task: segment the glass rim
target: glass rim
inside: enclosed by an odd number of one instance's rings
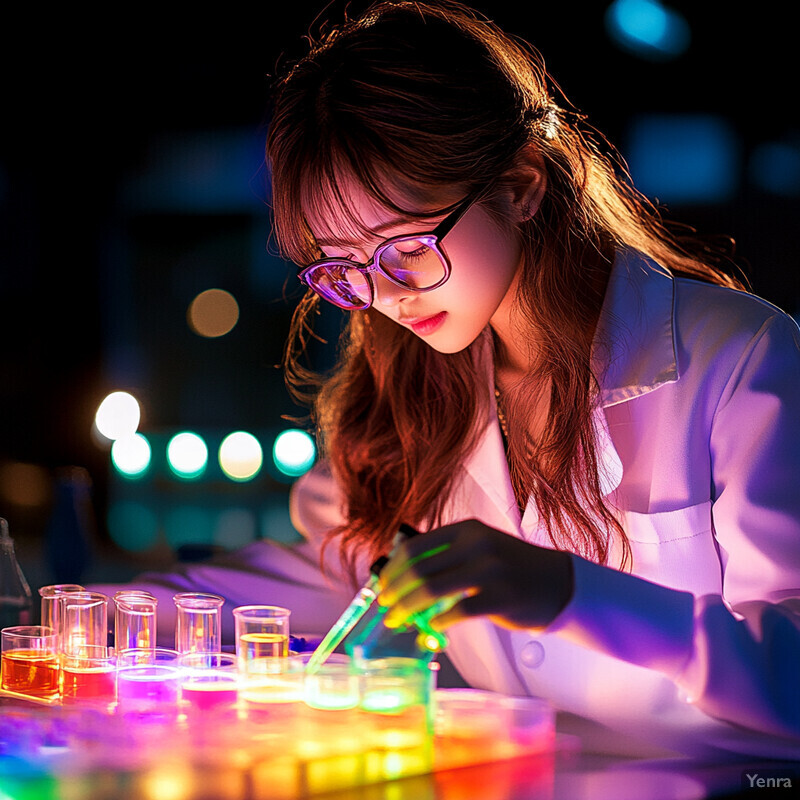
[[[84,600],[93,601],[97,603],[108,603],[109,599],[110,599],[108,595],[98,592],[84,590],[82,591],[75,591],[65,592],[57,597],[62,598],[62,602],[69,603],[69,601],[80,600]]]
[[[58,631],[52,627],[39,625],[26,625],[22,626],[12,626],[1,628],[0,633],[4,638],[13,636],[23,638],[47,638],[51,637],[56,638],[58,635]]]
[[[203,609],[214,608],[221,608],[225,602],[225,598],[217,594],[197,592],[184,592],[173,595],[173,601],[178,608],[183,604],[191,608]]]
[[[48,599],[54,597],[58,597],[64,594],[69,593],[82,592],[87,591],[85,587],[77,584],[52,584],[47,586],[43,586],[38,589],[38,593],[42,599]]]
[[[269,618],[276,617],[287,616],[291,616],[291,610],[284,607],[272,605],[245,605],[234,608],[232,612],[234,616],[257,616],[258,612]]]

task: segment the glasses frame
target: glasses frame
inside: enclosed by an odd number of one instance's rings
[[[365,310],[373,304],[375,297],[375,287],[372,274],[376,272],[395,285],[417,293],[425,293],[440,287],[449,279],[451,272],[450,260],[441,245],[444,239],[467,212],[486,192],[484,191],[469,195],[460,203],[430,232],[403,234],[386,239],[376,248],[370,260],[365,263],[360,263],[344,258],[331,257],[317,260],[302,269],[298,275],[299,280],[323,299],[344,310]],[[418,241],[435,250],[442,261],[445,275],[431,287],[419,288],[413,287],[393,277],[381,268],[380,259],[385,250],[397,243],[410,240]],[[354,305],[343,306],[331,299],[311,284],[309,277],[315,270],[330,266],[354,269],[364,275],[369,289],[369,300],[358,306]]]

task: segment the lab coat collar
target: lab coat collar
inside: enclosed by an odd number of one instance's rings
[[[674,280],[668,272],[637,254],[624,253],[619,255],[612,270],[597,329],[593,358],[600,377],[600,403],[593,415],[599,459],[599,475],[602,495],[607,496],[619,486],[623,472],[622,463],[612,441],[603,409],[641,395],[679,379],[673,328]],[[483,491],[484,497],[512,531],[521,532],[526,539],[535,540],[538,527],[534,507],[530,503],[522,516],[517,507],[498,421],[494,413],[475,449],[467,459],[465,466],[468,473]],[[493,364],[488,373],[492,407],[495,412]]]
[[[593,360],[595,369],[600,379],[600,405],[608,407],[645,394],[667,383],[673,383],[679,378],[673,322],[674,310],[674,280],[667,270],[636,253],[626,252],[619,254],[612,270],[595,337]]]

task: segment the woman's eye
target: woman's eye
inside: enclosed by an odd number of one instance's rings
[[[397,243],[394,248],[400,257],[405,260],[411,260],[423,257],[429,252],[429,247],[418,240],[409,240],[409,241]]]

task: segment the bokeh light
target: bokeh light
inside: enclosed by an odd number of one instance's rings
[[[239,316],[239,307],[237,301],[229,292],[219,289],[209,289],[196,296],[189,306],[187,313],[187,320],[190,327],[197,335],[208,338],[217,338],[230,332],[238,322]]]
[[[297,477],[304,474],[313,466],[316,455],[316,448],[314,440],[307,432],[296,429],[282,431],[276,438],[273,447],[273,459],[276,466],[283,474],[292,477]]]
[[[198,478],[205,471],[208,460],[208,448],[202,437],[193,432],[185,431],[172,436],[167,446],[167,462],[173,473],[179,477],[186,479]]]
[[[116,439],[111,449],[111,456],[112,462],[117,470],[126,477],[133,478],[142,476],[147,470],[150,464],[152,452],[151,447],[146,437],[139,433],[136,433],[128,436]]]
[[[606,12],[606,25],[609,35],[620,47],[648,60],[663,61],[675,58],[685,53],[689,46],[691,37],[690,28],[686,20],[679,12],[656,0],[614,0]]]
[[[99,433],[107,439],[112,441],[132,435],[136,432],[141,418],[141,411],[138,401],[129,392],[117,391],[108,395],[101,403],[97,410],[95,417],[95,426]]]
[[[222,470],[230,479],[237,481],[249,481],[257,475],[263,464],[263,452],[261,446],[256,437],[249,433],[242,431],[238,431],[228,435],[222,442],[219,449],[219,463]]]

